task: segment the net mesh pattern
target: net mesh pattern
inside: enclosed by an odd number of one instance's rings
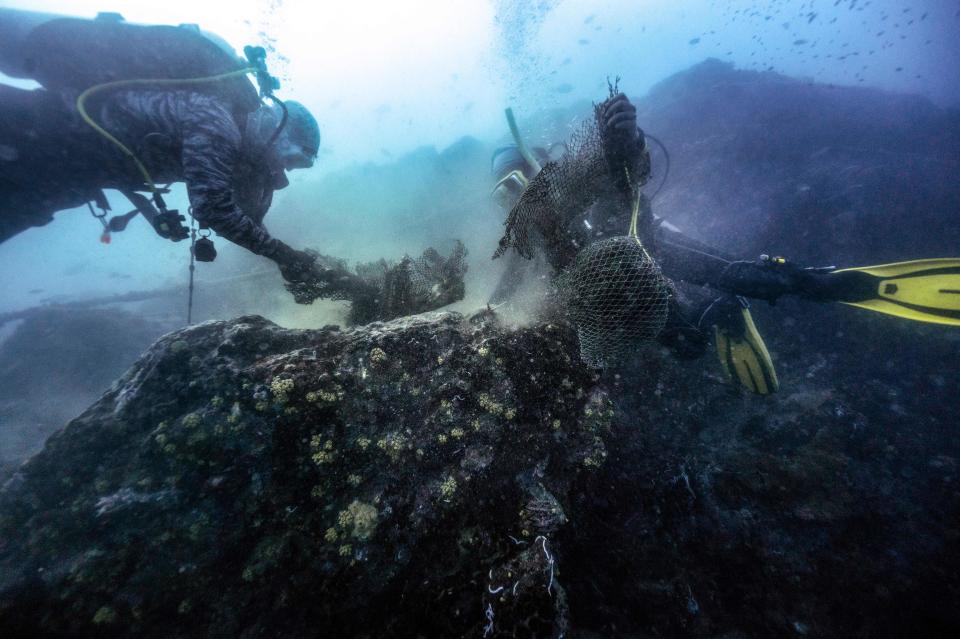
[[[611,364],[637,345],[656,338],[665,325],[672,292],[668,282],[636,236],[627,235],[632,203],[640,185],[650,176],[649,156],[641,141],[629,144],[618,131],[608,130],[604,122],[607,106],[617,98],[616,87],[611,85],[609,101],[594,106],[594,119],[584,123],[569,142],[567,151],[559,161],[548,163],[529,184],[508,216],[504,235],[494,256],[498,257],[511,248],[527,258],[542,252],[559,276],[556,282],[559,295],[579,333],[582,359],[588,365],[599,367]],[[592,241],[582,222],[586,211],[600,198],[612,202],[622,213],[624,235]],[[637,216],[642,222],[634,232],[644,239],[649,237],[651,215]],[[636,210],[650,214],[649,207],[638,206]]]
[[[538,251],[546,255],[550,263],[557,269],[570,262],[576,254],[577,238],[570,228],[571,222],[590,206],[599,191],[608,187],[608,168],[603,153],[603,143],[596,121],[586,121],[568,142],[568,150],[558,161],[548,162],[529,184],[507,218],[504,234],[493,257],[501,257],[510,247],[529,260]]]
[[[397,317],[429,311],[462,299],[465,293],[464,277],[467,270],[466,249],[458,240],[453,250],[448,256],[443,256],[435,249],[429,248],[418,258],[405,257],[394,265],[384,260],[358,265],[355,270],[356,274],[349,278],[349,291],[345,297],[351,301],[350,323],[357,324],[392,319]]]
[[[588,365],[599,368],[612,364],[629,351],[644,342],[655,339],[666,323],[671,295],[670,287],[657,265],[635,237],[619,236],[598,241],[579,252],[574,263],[556,280],[559,295],[578,331],[582,360]]]

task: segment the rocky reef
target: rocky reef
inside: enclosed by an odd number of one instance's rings
[[[574,333],[562,323],[507,330],[487,311],[470,317],[441,312],[349,329],[285,330],[257,316],[207,323],[161,338],[100,400],[59,432],[7,482],[0,494],[0,625],[8,636],[306,636],[625,637],[895,636],[925,628],[946,637],[960,626],[954,602],[960,593],[960,496],[955,485],[957,445],[929,423],[920,428],[905,416],[923,414],[919,402],[885,414],[892,388],[878,380],[826,390],[803,382],[802,368],[785,370],[783,396],[765,399],[735,394],[704,362],[678,363],[656,349],[641,353],[631,367],[598,375],[579,364]]]
[[[562,633],[570,622],[565,589],[553,546],[579,477],[595,473],[604,462],[613,411],[609,401],[575,359],[572,333],[560,324],[509,332],[498,331],[492,315],[441,314],[373,324],[360,329],[284,330],[258,317],[208,323],[165,336],[99,401],[60,432],[5,485],[0,502],[0,626],[18,631],[83,636],[105,631],[114,636],[254,636],[263,633],[300,636],[317,627],[337,628],[339,636],[482,636],[525,628],[536,637]]]

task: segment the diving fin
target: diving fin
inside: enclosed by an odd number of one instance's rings
[[[956,326],[960,326],[960,258],[934,258],[872,266],[841,269],[829,273],[826,278],[829,295],[834,301],[911,320]]]
[[[772,394],[779,390],[779,383],[772,360],[764,342],[757,329],[750,312],[748,303],[741,297],[737,297],[738,307],[730,310],[715,327],[715,345],[720,362],[728,378],[751,392],[762,395]]]

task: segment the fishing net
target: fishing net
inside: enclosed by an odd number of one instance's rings
[[[608,101],[595,106],[594,119],[584,124],[569,143],[569,149],[559,161],[547,163],[527,187],[508,217],[495,258],[512,248],[526,258],[541,251],[559,274],[556,283],[559,295],[578,331],[582,358],[586,364],[597,367],[608,365],[639,344],[655,339],[666,323],[671,290],[659,267],[645,249],[641,240],[650,237],[649,207],[645,207],[642,221],[639,188],[650,172],[649,157],[641,142],[630,145],[615,131],[605,130],[604,117],[606,105],[617,97],[613,85]],[[599,197],[611,195],[630,222],[629,234],[591,242],[583,230],[583,214]]]
[[[576,229],[570,229],[571,222],[590,206],[599,191],[607,188],[608,170],[604,159],[602,139],[595,123],[590,121],[584,123],[568,142],[568,151],[557,161],[548,162],[529,184],[507,218],[504,234],[493,257],[499,257],[512,247],[524,258],[532,258],[536,251],[543,253],[554,268],[559,270],[576,256]]]
[[[557,286],[560,297],[577,329],[580,343],[581,359],[588,365],[600,368],[612,363],[628,352],[644,342],[655,339],[666,323],[670,298],[670,289],[658,266],[635,237],[627,235],[598,241],[579,252],[573,265],[558,278]]]
[[[452,252],[446,257],[430,247],[418,258],[405,257],[395,264],[382,260],[357,266],[346,296],[351,302],[350,323],[361,324],[373,321],[381,321],[432,310],[462,299],[465,292],[464,277],[467,269],[466,258],[467,250],[458,240]]]

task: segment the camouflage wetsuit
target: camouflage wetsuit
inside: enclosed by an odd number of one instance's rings
[[[185,181],[195,219],[225,238],[257,254],[272,256],[280,243],[272,238],[262,222],[274,192],[288,184],[282,169],[270,169],[261,150],[244,141],[245,114],[232,112],[229,103],[214,95],[190,91],[123,90],[90,101],[88,110],[91,116],[138,155],[157,184]],[[0,85],[0,243],[29,227],[47,224],[56,211],[83,205],[102,189],[141,189],[143,180],[132,161],[81,120],[70,96],[42,90],[28,91]]]

